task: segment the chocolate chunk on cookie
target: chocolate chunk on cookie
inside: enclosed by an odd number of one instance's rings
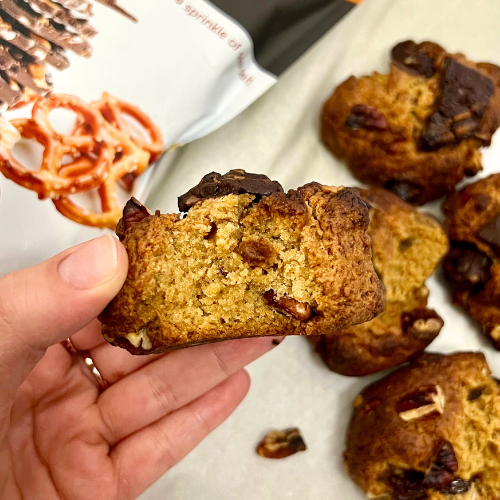
[[[423,138],[425,145],[432,149],[457,142],[472,137],[479,128],[494,92],[495,88],[492,80],[473,69],[467,67],[453,59],[447,59],[440,80],[440,88],[435,105],[436,111],[431,115],[426,133]]]
[[[500,174],[494,174],[448,196],[443,206],[446,217],[446,226],[451,242],[451,249],[444,261],[445,276],[451,285],[453,302],[463,308],[480,326],[484,334],[492,343],[494,347],[500,350]]]
[[[363,199],[370,207],[370,222],[368,231],[372,240],[373,261],[375,269],[385,286],[386,294],[386,307],[384,312],[369,322],[327,335],[310,338],[329,368],[335,372],[350,376],[363,376],[399,365],[424,350],[438,335],[443,325],[443,320],[436,312],[426,307],[429,292],[425,286],[426,281],[448,250],[448,241],[443,229],[437,220],[430,216],[419,212],[412,206],[402,201],[396,196],[380,188],[359,191]]]
[[[479,353],[458,353],[449,355],[425,354],[367,388],[353,400],[354,409],[347,435],[347,449],[344,456],[349,475],[372,499],[405,500],[418,499],[425,500],[468,500],[472,499],[495,500],[500,497],[500,462],[496,451],[500,445],[500,388],[492,377],[484,356]]]
[[[414,41],[408,40],[397,44],[392,50],[391,53],[392,60],[396,63],[400,64],[406,71],[410,71],[416,74],[429,78],[433,76],[436,72],[442,59],[442,57],[445,52],[443,48],[432,42],[423,42],[417,45]]]
[[[356,189],[336,188],[312,184],[284,193],[277,182],[240,171],[232,171],[227,175],[209,174],[199,185],[184,196],[181,205],[190,208],[185,219],[178,214],[152,215],[135,200],[128,202],[118,231],[129,256],[128,277],[121,291],[100,316],[104,336],[111,343],[125,348],[135,354],[148,354],[205,343],[238,338],[289,334],[312,335],[335,331],[370,320],[383,309],[383,287],[373,268],[368,228],[369,218],[368,210]]]
[[[240,169],[234,169],[223,175],[213,172],[203,177],[199,184],[178,198],[178,207],[181,212],[186,212],[199,201],[212,198],[216,198],[232,194],[240,195],[245,193],[255,195],[257,197],[268,196],[275,192],[283,192],[282,186],[276,181],[271,181],[266,175],[258,174],[248,173]]]
[[[435,43],[406,41],[398,44],[392,49],[392,60],[389,73],[350,78],[340,84],[324,106],[322,116],[322,139],[337,157],[345,161],[356,176],[367,184],[387,188],[409,203],[422,204],[435,199],[453,190],[455,185],[466,176],[472,176],[482,169],[480,148],[489,145],[493,134],[500,124],[500,68],[492,64],[470,62],[461,54],[451,54]]]

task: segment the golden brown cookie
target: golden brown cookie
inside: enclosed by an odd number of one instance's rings
[[[225,175],[209,174],[194,188],[179,198],[179,208],[188,212],[184,219],[177,214],[151,215],[135,201],[129,201],[117,230],[129,255],[129,273],[123,288],[100,317],[104,336],[110,342],[124,347],[135,354],[147,354],[209,342],[247,337],[291,334],[310,335],[334,331],[371,319],[383,309],[383,287],[373,268],[370,241],[367,231],[370,213],[355,189],[328,187],[315,183],[284,193],[279,184],[261,176],[234,170]]]
[[[335,155],[346,162],[355,175],[366,184],[388,188],[409,203],[421,204],[436,199],[448,192],[465,176],[474,175],[482,169],[480,147],[490,145],[492,135],[500,124],[500,68],[492,64],[470,62],[461,54],[450,54],[433,42],[416,43],[407,40],[395,46],[391,53],[392,58],[389,74],[375,74],[358,78],[353,76],[341,83],[324,106],[322,117],[322,138]]]
[[[444,262],[445,275],[451,285],[453,302],[465,309],[480,326],[485,336],[491,341],[495,348],[500,350],[500,174],[494,174],[448,196],[443,206],[446,217],[446,226],[452,247]]]
[[[368,498],[386,500],[498,500],[500,496],[500,395],[498,383],[492,378],[484,356],[480,353],[459,353],[451,355],[425,354],[409,364],[398,369],[366,389],[354,399],[354,412],[348,429],[345,462],[352,478],[367,494]]]
[[[447,238],[439,222],[433,217],[419,212],[393,194],[380,187],[367,190],[358,190],[370,209],[370,223],[368,232],[372,240],[373,261],[376,272],[386,286],[386,310],[369,322],[350,327],[340,332],[310,338],[331,370],[349,376],[363,376],[399,365],[425,349],[438,335],[444,322],[435,311],[426,308],[429,293],[425,283],[449,248]]]

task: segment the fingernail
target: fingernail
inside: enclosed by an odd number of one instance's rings
[[[117,250],[115,240],[112,236],[106,235],[87,242],[59,263],[58,271],[62,280],[74,288],[84,290],[93,288],[101,284],[111,278],[115,273],[117,269]]]

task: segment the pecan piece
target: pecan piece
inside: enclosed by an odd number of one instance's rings
[[[453,474],[458,470],[458,462],[452,446],[450,442],[444,441],[438,450],[435,461],[427,472],[422,483],[425,488],[444,488],[450,486],[454,478]]]
[[[405,332],[413,336],[420,338],[434,338],[439,334],[445,322],[442,319],[435,311],[424,308],[420,309],[415,309],[410,312],[403,312],[401,315],[401,324],[403,332]]]
[[[280,431],[281,430],[271,430],[258,445],[256,450],[259,455],[266,458],[279,459],[290,456],[298,452],[306,450],[306,445],[302,437],[298,428],[291,428]]]
[[[368,129],[382,131],[386,130],[388,127],[388,123],[385,117],[378,109],[362,104],[352,106],[350,114],[345,123],[345,126],[352,129]]]
[[[277,301],[274,290],[268,290],[263,295],[269,306],[270,306],[289,314],[295,319],[302,322],[306,321],[312,316],[312,307],[306,302],[300,302],[293,298],[283,296]]]
[[[139,202],[136,198],[133,197],[129,200],[128,200],[123,210],[123,216],[118,223],[115,231],[121,242],[124,239],[126,230],[130,228],[133,225],[140,222],[147,217],[149,217],[151,214],[145,205]]]
[[[445,398],[442,388],[438,385],[434,386],[425,386],[420,388],[415,392],[402,399],[396,406],[396,410],[400,418],[406,422],[421,418],[432,413],[436,413],[443,414],[445,407]]]

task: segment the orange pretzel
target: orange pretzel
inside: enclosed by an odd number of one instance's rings
[[[55,138],[51,131],[32,119],[17,119],[10,122],[19,131],[22,137],[37,140],[44,148],[43,157],[39,171],[29,170],[16,159],[8,149],[0,146],[0,171],[8,178],[20,185],[36,192],[39,198],[57,198],[63,195],[72,194],[95,188],[101,184],[108,175],[111,165],[111,151],[105,143],[100,143],[93,145],[97,158],[92,161],[92,167],[87,168],[83,174],[77,177],[66,175],[60,172],[64,155],[76,156],[79,152],[75,148],[64,144]],[[74,161],[79,162],[78,157]]]
[[[58,140],[66,146],[82,151],[91,151],[103,140],[102,133],[104,121],[100,112],[92,106],[87,104],[80,99],[74,96],[60,94],[62,95],[52,95],[47,98],[41,98],[36,101],[32,110],[32,118],[36,122],[43,128],[48,131]],[[78,119],[85,124],[88,133],[80,135],[69,135],[61,134],[54,130],[50,121],[49,116],[50,112],[57,108],[70,109],[78,115]]]
[[[124,133],[138,146],[151,154],[151,164],[158,159],[158,158],[165,150],[162,133],[159,127],[138,107],[126,102],[119,100],[108,93],[104,92],[100,100],[92,102],[92,105],[100,111],[104,119]],[[134,136],[129,126],[122,115],[127,115],[136,120],[147,132],[151,140],[150,143]]]
[[[108,125],[107,130],[112,140],[119,142],[121,147],[116,156],[110,172],[105,181],[99,186],[98,191],[101,202],[101,212],[94,212],[83,208],[77,205],[67,196],[58,199],[53,201],[58,211],[70,219],[84,225],[102,228],[107,227],[114,230],[122,214],[122,207],[119,202],[116,191],[116,182],[128,174],[140,175],[148,166],[150,161],[150,154],[135,145],[118,130]],[[85,157],[82,157],[80,168],[85,172]],[[69,168],[66,165],[63,169]]]

